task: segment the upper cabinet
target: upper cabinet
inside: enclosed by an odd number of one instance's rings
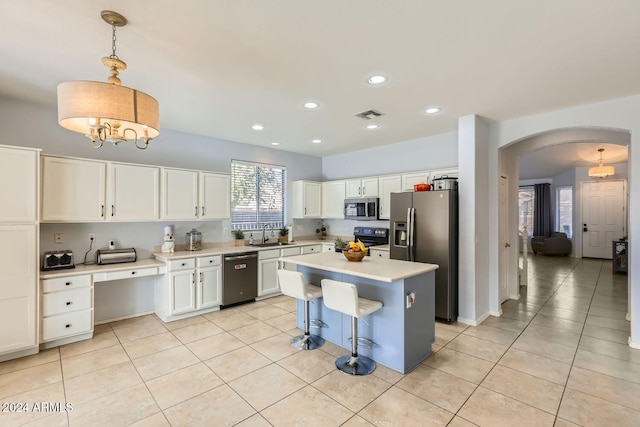
[[[162,215],[163,219],[179,220],[216,219],[230,219],[230,180],[229,175],[211,173],[179,169],[163,168],[163,182]]]
[[[193,170],[188,170],[165,168],[163,170],[163,185],[162,216],[164,219],[177,220],[194,220],[198,218],[199,214],[198,187],[198,172]]]
[[[199,189],[199,194],[200,210],[199,214],[201,219],[211,220],[226,219],[230,219],[230,177],[229,175],[200,172]]]
[[[42,156],[42,212],[41,217],[42,221],[95,222],[105,220],[105,191],[106,162],[78,159]]]
[[[292,213],[293,218],[321,218],[322,213],[321,206],[321,198],[322,188],[320,183],[308,181],[292,181]]]
[[[38,202],[37,198],[39,150],[25,149],[17,147],[0,146],[0,180],[3,184],[0,190],[1,203],[0,204],[0,222],[22,223],[27,222],[35,222],[37,218],[37,210]]]
[[[421,171],[417,172],[403,174],[401,175],[402,183],[402,191],[414,191],[414,185],[422,183],[429,184],[430,182],[430,175],[429,171]]]
[[[402,192],[401,175],[391,175],[389,176],[383,176],[379,178],[379,191],[380,195],[379,210],[379,219],[390,219],[390,194],[396,192]]]
[[[160,190],[160,167],[144,166],[116,163],[111,163],[109,169],[109,199],[107,213],[108,219],[114,221],[133,221],[156,220],[160,218],[159,206]]]
[[[346,193],[347,198],[354,198],[375,197],[379,197],[378,186],[378,177],[372,178],[367,178],[348,180],[346,182]]]
[[[322,183],[322,201],[321,205],[322,209],[322,218],[331,219],[344,219],[345,181],[330,181]]]

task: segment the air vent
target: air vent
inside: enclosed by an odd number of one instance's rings
[[[371,109],[355,114],[355,116],[367,120],[384,115],[385,114],[373,109]]]

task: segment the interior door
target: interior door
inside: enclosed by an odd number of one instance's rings
[[[619,239],[625,235],[625,183],[621,180],[610,181],[582,182],[582,210],[583,232],[583,257],[612,259],[612,242]]]
[[[499,282],[499,300],[501,304],[508,299],[509,295],[508,285],[509,281],[510,249],[510,244],[508,238],[509,227],[508,196],[508,177],[501,174],[499,184],[499,193],[500,215],[499,219],[500,227],[499,231],[500,253],[500,265],[499,269],[500,273]],[[518,294],[517,290],[514,294]]]

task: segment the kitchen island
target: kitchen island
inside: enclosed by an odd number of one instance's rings
[[[319,286],[323,278],[331,279],[356,284],[360,297],[383,302],[383,307],[365,318],[358,319],[358,336],[374,342],[370,349],[360,344],[358,353],[368,357],[381,364],[402,373],[407,373],[428,357],[431,353],[431,345],[435,338],[434,288],[435,272],[439,265],[366,257],[360,262],[350,262],[340,253],[321,253],[286,257],[286,263],[297,265],[297,270],[304,274],[306,282]],[[345,348],[345,352],[351,350],[351,317],[325,307],[321,299],[310,301],[309,315],[311,320],[320,320],[323,326],[311,332],[333,343]],[[297,309],[297,326],[303,330],[303,303],[299,299]]]

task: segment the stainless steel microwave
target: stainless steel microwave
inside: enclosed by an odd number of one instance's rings
[[[345,219],[362,220],[377,220],[379,213],[379,198],[360,198],[358,199],[346,199],[344,203],[344,215]]]

